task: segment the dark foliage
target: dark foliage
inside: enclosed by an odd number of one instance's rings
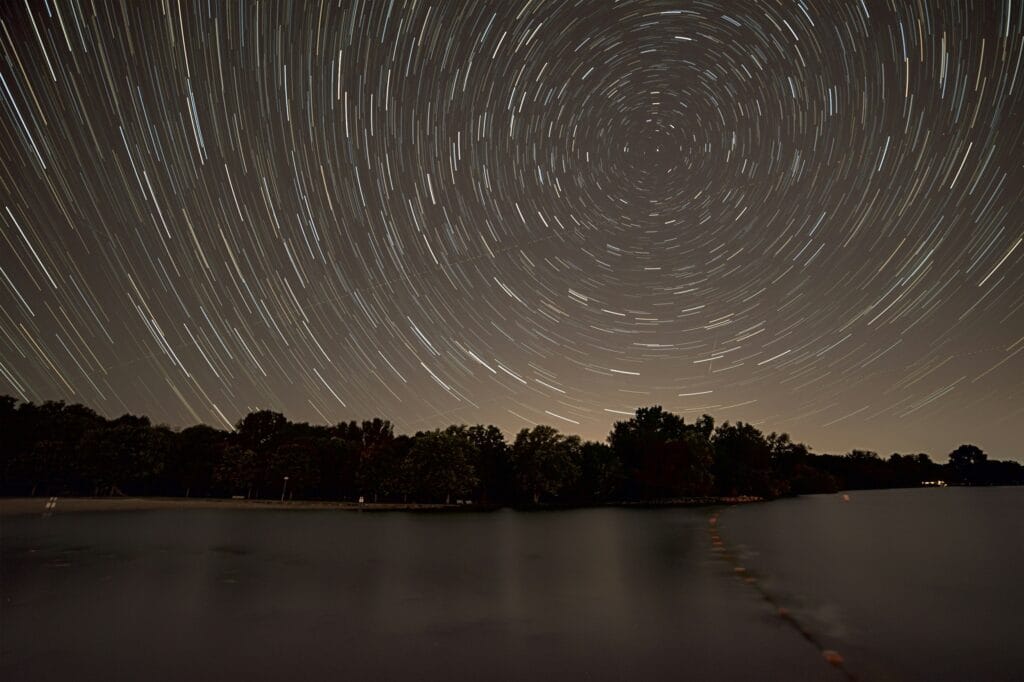
[[[0,396],[0,493],[7,495],[153,495],[424,502],[470,501],[485,505],[559,503],[649,502],[713,496],[753,495],[767,498],[859,488],[910,487],[942,480],[955,485],[1024,484],[1024,467],[1013,461],[992,461],[975,445],[961,445],[949,455],[948,464],[934,463],[927,454],[893,454],[886,460],[871,452],[855,450],[845,455],[815,455],[785,434],[765,434],[746,422],[716,424],[707,414],[692,424],[658,406],[639,408],[632,418],[615,423],[606,443],[586,442],[544,424],[520,431],[511,445],[495,426],[455,426],[408,436],[395,434],[390,422],[379,419],[326,426],[290,422],[283,414],[265,410],[249,413],[230,433],[200,424],[177,432],[132,414],[109,420],[83,406],[51,401],[38,405]]]

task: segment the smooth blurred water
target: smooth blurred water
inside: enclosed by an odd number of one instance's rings
[[[847,668],[861,680],[1024,680],[1024,487],[992,487],[868,491],[834,495],[813,496],[730,509],[722,514],[719,522],[722,538],[770,595],[791,610],[798,622],[828,647],[843,654]]]
[[[594,509],[574,511],[444,514],[317,511],[199,510],[67,514],[50,517],[7,517],[0,522],[0,680],[367,679],[822,680],[845,679],[750,585],[737,578],[732,564],[710,546],[708,509]],[[814,497],[726,509],[717,521],[727,546],[811,629],[841,653],[860,679],[1021,679],[1021,506],[1024,489],[956,490],[855,493],[847,504],[838,496]]]
[[[50,518],[6,518],[2,528],[2,639],[0,680],[363,679],[623,679],[749,679],[753,673],[804,679],[838,679],[816,650],[798,637],[709,550],[706,510],[594,510],[535,513],[426,514],[311,511],[176,511],[58,514]]]

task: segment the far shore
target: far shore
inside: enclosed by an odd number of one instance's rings
[[[86,512],[134,511],[177,509],[284,510],[388,511],[493,511],[497,506],[484,504],[438,504],[381,502],[375,503],[299,500],[282,501],[258,499],[147,497],[24,497],[20,498],[0,498],[0,517]],[[605,505],[631,507],[703,506],[735,504],[764,501],[756,496],[688,498],[638,503],[624,503]],[[524,508],[534,510],[572,508],[564,505],[540,505]],[[57,500],[52,509],[48,506],[53,499]]]

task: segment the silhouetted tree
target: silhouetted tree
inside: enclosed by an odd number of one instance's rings
[[[588,441],[582,444],[579,457],[580,475],[575,487],[577,499],[581,502],[608,501],[616,495],[622,485],[624,477],[621,461],[612,447],[604,443]]]
[[[477,495],[481,502],[491,504],[505,502],[511,498],[510,484],[512,480],[512,471],[509,448],[501,431],[495,426],[474,425],[468,429],[468,434],[476,447],[476,457],[474,467],[478,480]]]
[[[176,494],[183,494],[188,497],[194,494],[207,495],[212,490],[214,482],[214,472],[224,454],[228,442],[227,433],[206,425],[197,425],[182,430],[173,440],[170,453],[164,469],[167,491]]]
[[[621,462],[627,481],[626,496],[635,499],[651,499],[706,495],[712,488],[712,450],[708,440],[714,423],[706,414],[697,424],[687,426],[682,417],[666,411],[659,406],[638,409],[631,419],[615,423],[608,439],[609,444]]]
[[[954,482],[964,485],[976,485],[984,482],[984,471],[988,456],[978,447],[971,444],[962,444],[949,454],[948,465],[953,474],[952,478]]]
[[[443,431],[439,430],[417,433],[413,440],[409,456],[415,475],[414,494],[418,500],[450,503],[453,496],[461,497],[466,495],[479,483],[471,464],[478,456],[477,448],[466,427],[453,426]]]
[[[392,499],[407,500],[409,495],[415,491],[416,473],[410,458],[410,452],[416,439],[401,435],[391,440],[384,446],[377,449],[369,466],[375,482],[372,486],[376,499]]]
[[[774,495],[795,495],[819,493],[834,493],[840,488],[834,476],[816,466],[817,458],[809,453],[808,449],[804,444],[792,442],[787,434],[778,435],[773,433],[768,436],[768,441],[772,463],[772,474],[771,478]]]
[[[876,452],[854,449],[845,456],[845,469],[844,476],[845,488],[854,489],[867,489],[889,487],[892,483],[891,470]]]
[[[296,495],[303,496],[308,494],[310,490],[316,489],[320,482],[320,473],[313,443],[306,439],[286,441],[278,445],[274,452],[270,463],[268,480],[273,486],[273,490],[267,489],[268,496],[273,496],[279,484],[282,492],[290,498]],[[284,477],[289,478],[285,486]]]
[[[230,444],[224,450],[223,455],[214,473],[214,482],[230,495],[243,494],[246,498],[253,497],[258,482],[259,470],[256,453],[252,450],[237,444]]]
[[[394,439],[393,428],[390,422],[378,418],[368,421],[363,421],[359,430],[360,438],[357,462],[355,472],[355,484],[360,493],[370,493],[375,502],[382,491],[380,469],[386,457],[386,451],[392,446]]]
[[[985,484],[992,485],[1019,485],[1024,484],[1024,467],[1019,462],[1011,461],[1002,461],[986,460],[982,465],[982,479]]]
[[[108,428],[95,429],[84,434],[78,447],[83,463],[83,476],[94,485],[94,493],[123,494],[127,491],[138,493],[151,491],[151,487],[162,472],[171,446],[172,432],[165,427],[154,428],[136,418],[119,418]]]
[[[278,444],[284,440],[288,432],[290,424],[283,414],[267,410],[262,410],[250,413],[238,422],[236,426],[236,436],[238,444],[259,454],[265,454],[271,452]]]
[[[539,424],[532,429],[522,429],[517,435],[512,448],[512,468],[518,492],[536,504],[542,496],[555,497],[564,488],[573,484],[579,474],[578,457],[581,444],[579,436],[565,436],[552,427]]]
[[[381,419],[344,422],[331,427],[291,422],[281,414],[263,409],[244,416],[233,433],[199,425],[176,433],[163,426],[154,426],[148,417],[126,414],[109,421],[85,406],[57,401],[21,402],[0,396],[0,494],[113,494],[238,495],[277,499],[287,475],[289,498],[403,500],[442,501],[469,496],[486,503],[561,501],[585,504],[608,501],[701,498],[716,489],[719,494],[773,497],[857,488],[912,486],[940,479],[963,485],[1024,485],[1024,466],[1014,461],[990,461],[977,445],[962,445],[950,454],[948,465],[934,464],[927,454],[893,454],[885,461],[872,451],[854,450],[843,456],[814,454],[785,434],[766,435],[748,423],[716,425],[708,414],[691,424],[657,406],[638,409],[632,418],[615,423],[606,444],[581,441],[546,425],[520,431],[510,448],[496,426],[455,426],[410,436],[395,435],[391,423]]]
[[[772,450],[767,438],[754,426],[741,422],[733,425],[726,421],[716,429],[713,436],[714,458],[713,472],[716,488],[720,494],[729,496],[746,494],[769,497],[773,495],[772,468],[773,463]]]
[[[903,455],[894,452],[888,459],[889,477],[892,485],[902,487],[911,487],[920,485],[924,482],[937,480],[942,478],[939,467],[933,463],[928,455],[923,453]]]

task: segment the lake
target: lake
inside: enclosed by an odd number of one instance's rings
[[[760,587],[791,609],[801,624],[827,647],[838,651],[846,658],[847,668],[864,680],[1024,680],[1024,487],[993,487],[863,491],[850,491],[848,503],[839,495],[808,496],[723,512],[721,535],[743,564],[761,577]]]
[[[1020,680],[1024,498],[1023,488],[949,489],[864,492],[808,497],[720,509],[595,509],[543,512],[437,513],[235,510],[172,510],[5,517],[0,526],[0,680],[361,679],[630,680],[679,679],[934,680]],[[822,657],[822,648],[840,653],[843,668],[832,667]]]

